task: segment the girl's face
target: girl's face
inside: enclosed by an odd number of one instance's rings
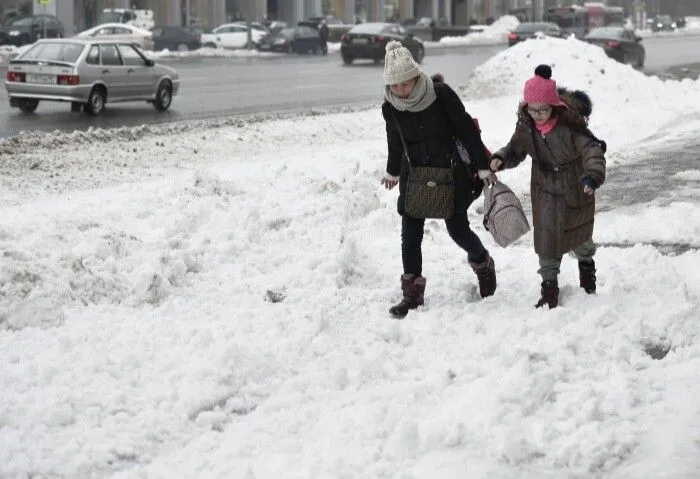
[[[417,78],[414,78],[399,84],[394,84],[390,85],[390,89],[393,94],[399,98],[405,99],[411,94],[414,89],[416,84]]]
[[[544,103],[528,103],[527,106],[528,115],[529,114],[537,124],[542,124],[548,121],[551,117],[553,109],[551,105]]]

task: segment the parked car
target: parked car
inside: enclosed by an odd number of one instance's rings
[[[562,37],[562,32],[557,24],[549,22],[525,22],[519,24],[508,36],[508,41],[509,47],[528,39],[533,38],[540,34],[553,37]]]
[[[352,64],[355,59],[372,59],[377,65],[384,60],[386,44],[393,40],[400,41],[411,53],[417,63],[421,63],[425,54],[424,44],[401,25],[390,23],[363,23],[355,26],[341,37],[341,54],[343,61],[346,65]]]
[[[167,26],[156,26],[151,29],[154,46],[154,50],[158,51],[166,49],[172,51],[178,51],[182,52],[201,48],[201,35],[196,33],[190,32],[182,27],[165,25]]]
[[[33,15],[35,16],[16,17],[0,27],[0,43],[20,46],[32,43],[45,36],[46,34],[46,38],[61,38],[65,36],[65,31],[61,22],[54,15]]]
[[[608,56],[622,63],[631,64],[639,68],[643,68],[645,61],[645,49],[642,43],[642,38],[636,35],[634,31],[620,27],[607,26],[609,27],[603,27],[593,28],[583,40],[587,42],[602,47]]]
[[[220,46],[227,48],[244,48],[248,46],[248,31],[247,26],[239,23],[228,23],[215,28],[213,32],[220,41]],[[268,33],[252,28],[251,29],[252,47],[257,47],[261,40]]]
[[[305,26],[297,26],[283,29],[277,33],[268,35],[261,40],[258,48],[262,51],[266,51],[290,53],[300,53],[302,54],[311,53],[318,55],[322,54],[323,50],[322,42],[318,32],[313,28]]]
[[[137,45],[144,50],[153,50],[154,44],[151,32],[132,25],[119,23],[105,23],[79,33],[75,36],[82,38],[106,39],[112,41],[127,42]]]
[[[251,22],[251,28],[265,34],[269,33],[269,29],[263,23],[257,22]],[[235,23],[233,24],[240,25],[247,28],[247,22],[245,21],[237,21],[232,23]]]
[[[676,22],[668,15],[659,15],[651,19],[651,28],[653,32],[664,31],[675,31],[677,27]]]
[[[209,48],[220,48],[220,41],[214,33],[210,27],[196,25],[190,26],[185,28],[190,34],[195,36],[199,35],[200,40],[202,47]]]
[[[91,39],[72,38],[68,39],[41,39],[8,64],[5,84],[11,107],[15,107],[26,113],[34,112],[41,101],[71,102],[71,111],[82,110],[91,115],[98,115],[103,111],[105,104],[130,101],[145,101],[153,104],[158,111],[165,111],[171,106],[173,96],[179,92],[180,80],[176,71],[147,58],[139,48],[130,43]]]

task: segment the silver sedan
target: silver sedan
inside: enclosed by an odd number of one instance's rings
[[[176,71],[147,58],[138,47],[128,43],[115,41],[71,38],[67,39],[41,39],[9,63],[5,84],[11,107],[18,107],[22,112],[31,113],[37,109],[40,101],[51,101],[70,102],[72,111],[82,110],[91,115],[100,115],[106,103],[134,101],[146,101],[153,104],[158,111],[165,111],[171,106],[173,96],[179,92],[180,80]]]

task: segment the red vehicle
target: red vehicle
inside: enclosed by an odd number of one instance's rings
[[[560,6],[547,9],[544,16],[544,21],[556,23],[565,34],[572,34],[578,37],[583,38],[591,29],[610,25],[622,26],[624,22],[624,12],[622,7],[617,7],[607,6],[603,3],[593,2],[589,2],[581,6],[577,5],[569,6]]]

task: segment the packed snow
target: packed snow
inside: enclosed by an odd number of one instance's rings
[[[377,102],[372,109],[269,119],[236,120],[43,135],[34,133],[2,142],[0,170],[0,365],[0,478],[46,477],[407,478],[694,478],[700,469],[700,287],[700,216],[697,160],[670,174],[674,190],[643,200],[654,179],[639,192],[639,202],[617,203],[621,171],[638,169],[640,177],[669,145],[683,144],[700,126],[700,81],[660,81],[607,59],[599,50],[576,41],[544,39],[521,43],[484,63],[462,89],[466,106],[480,121],[487,145],[495,149],[510,139],[522,86],[538,63],[552,63],[560,85],[587,90],[595,103],[590,127],[609,143],[608,182],[596,193],[599,204],[594,237],[598,244],[598,295],[588,296],[578,286],[576,260],[566,257],[561,267],[561,307],[551,311],[534,309],[540,282],[530,234],[506,249],[499,248],[481,226],[481,199],[470,209],[470,222],[496,260],[499,286],[494,297],[479,300],[474,273],[439,221],[427,221],[423,252],[427,303],[402,321],[390,319],[386,309],[400,297],[400,219],[395,210],[396,192],[379,187],[386,160],[386,140],[379,105],[383,85],[377,84]],[[499,176],[528,204],[529,162]],[[455,87],[467,79],[446,78]]]
[[[516,28],[520,22],[516,17],[509,15],[505,15],[496,20],[495,22],[481,31],[472,33],[462,36],[453,36],[441,38],[439,43],[447,45],[480,45],[507,44],[508,34]]]

